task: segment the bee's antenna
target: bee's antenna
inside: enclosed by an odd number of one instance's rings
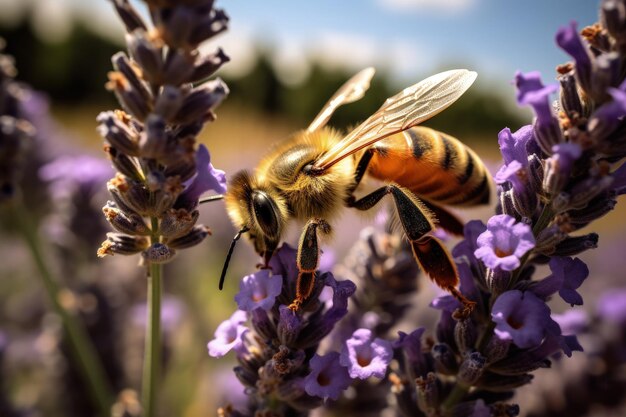
[[[247,232],[250,230],[248,227],[244,227],[236,233],[232,241],[227,255],[225,261],[221,274],[219,284],[219,290],[222,290],[225,279],[226,272],[228,268],[229,263],[237,241],[239,240],[242,234]]]
[[[221,200],[224,198],[224,195],[220,194],[216,194],[218,195],[213,195],[206,197],[202,198],[199,200],[199,204],[201,204],[214,201]]]

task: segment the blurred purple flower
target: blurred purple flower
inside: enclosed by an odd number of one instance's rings
[[[274,304],[276,297],[281,293],[283,278],[279,275],[271,275],[270,269],[264,269],[243,278],[240,283],[240,291],[234,296],[239,309],[249,312],[257,308],[261,308],[266,311],[270,310]]]
[[[341,394],[351,383],[351,379],[346,368],[340,365],[340,354],[337,352],[331,352],[323,356],[316,354],[310,361],[310,366],[311,372],[304,378],[304,388],[307,394],[323,398],[325,401],[329,398],[333,400],[337,400]]]
[[[201,144],[198,148],[196,155],[196,166],[197,174],[190,183],[185,190],[179,197],[177,202],[177,206],[192,206],[205,191],[213,190],[220,194],[226,192],[226,181],[225,172],[221,170],[215,169],[211,163],[210,154],[205,145]]]
[[[486,405],[484,401],[482,399],[478,399],[480,400],[477,400],[474,406],[472,413],[470,417],[491,417],[492,413],[490,407]]]
[[[496,324],[495,333],[501,340],[512,340],[514,344],[521,348],[530,348],[539,346],[546,334],[549,327],[555,325],[554,321],[550,317],[550,309],[546,304],[531,292],[522,292],[518,290],[513,290],[502,293],[496,300],[493,306],[491,315],[493,320]]]
[[[366,379],[372,376],[379,378],[384,378],[387,368],[393,356],[393,351],[391,342],[380,338],[375,338],[371,330],[362,328],[356,330],[343,346],[340,356],[340,364],[348,368],[350,378]]]
[[[244,311],[238,310],[231,317],[220,324],[213,335],[216,337],[207,344],[209,355],[216,358],[224,356],[232,349],[238,350],[245,348],[243,344],[243,338],[245,334],[249,329],[241,324],[247,320],[247,315]]]
[[[321,254],[318,269],[323,272],[331,271],[336,263],[336,253],[330,248],[324,248]]]
[[[604,319],[621,325],[626,324],[626,287],[620,288],[613,289],[602,294],[597,303],[596,309],[599,316]]]
[[[552,274],[539,282],[531,288],[531,291],[540,298],[545,299],[551,295],[558,291],[563,300],[572,305],[582,305],[583,301],[582,297],[576,290],[589,275],[589,270],[586,264],[578,258],[560,257],[555,257],[550,260],[549,264]]]
[[[586,311],[579,309],[571,309],[562,314],[552,314],[552,318],[559,326],[563,335],[576,335],[586,331],[589,325],[589,317]]]
[[[70,195],[79,189],[89,192],[101,189],[109,178],[114,174],[109,162],[104,159],[94,157],[87,155],[79,155],[77,156],[61,156],[41,167],[39,171],[39,177],[44,181],[51,183],[50,190],[53,198],[61,199]]]
[[[480,235],[477,239],[478,247],[474,253],[476,257],[482,260],[487,267],[494,269],[499,269],[507,271],[511,271],[517,268],[520,264],[520,258],[535,246],[535,240],[530,226],[523,223],[516,223],[516,219],[508,215],[503,214],[492,216],[487,223],[487,230]]]
[[[185,306],[180,300],[172,296],[166,296],[162,298],[161,313],[161,323],[164,331],[167,332],[173,331],[178,327],[182,320],[185,313]],[[146,327],[147,311],[147,304],[144,302],[133,307],[131,316],[134,324],[141,327]]]

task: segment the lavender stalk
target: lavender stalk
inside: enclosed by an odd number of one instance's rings
[[[108,144],[106,150],[118,174],[107,185],[113,199],[103,209],[106,218],[118,233],[110,233],[98,252],[100,256],[119,254],[127,255],[140,253],[147,270],[148,303],[142,398],[145,417],[156,415],[156,398],[160,376],[161,347],[160,308],[162,292],[162,265],[172,260],[177,251],[197,245],[211,232],[206,226],[196,224],[200,194],[211,189],[221,193],[225,191],[225,174],[213,168],[207,148],[202,145],[196,148],[196,138],[205,123],[215,119],[213,111],[228,93],[226,85],[220,79],[204,82],[228,59],[221,50],[207,56],[200,56],[197,48],[200,43],[226,30],[228,19],[222,10],[213,8],[213,1],[197,0],[182,2],[166,0],[146,0],[153,27],[147,25],[127,0],[114,0],[113,4],[127,31],[126,39],[130,56],[120,52],[112,57],[115,70],[109,74],[108,88],[114,92],[124,110],[101,113],[98,118],[100,132]]]
[[[61,290],[58,283],[45,259],[44,252],[35,227],[31,222],[28,211],[22,202],[19,185],[23,167],[30,151],[34,145],[35,128],[27,118],[22,106],[24,95],[28,94],[27,90],[13,80],[16,70],[10,57],[0,54],[0,136],[0,187],[1,191],[0,204],[5,205],[29,249],[47,295],[55,312],[59,316],[68,339],[70,350],[87,385],[101,416],[107,416],[112,402],[112,394],[106,382],[105,373],[83,326],[61,303]]]

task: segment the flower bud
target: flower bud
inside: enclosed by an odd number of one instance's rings
[[[229,19],[225,12],[220,9],[214,9],[210,15],[200,20],[193,29],[188,39],[189,45],[197,45],[207,39],[213,37],[226,30]]]
[[[137,69],[131,63],[125,53],[119,52],[112,56],[112,62],[115,69],[122,74],[131,85],[134,90],[147,102],[151,102],[152,98],[152,95],[144,81],[140,80],[137,73]]]
[[[112,146],[119,151],[131,156],[138,156],[139,152],[138,141],[137,135],[121,120],[116,115],[114,112],[109,111],[100,113],[97,118],[98,124],[99,122],[98,130],[101,136]]]
[[[135,162],[134,159],[123,153],[119,151],[115,148],[111,146],[105,146],[104,149],[112,163],[115,169],[125,176],[132,179],[140,181],[144,178],[141,172]]]
[[[438,408],[439,402],[439,389],[437,377],[433,372],[429,372],[425,378],[421,376],[416,378],[416,383],[418,394],[418,405],[421,410],[429,415]]]
[[[148,248],[142,252],[142,256],[145,262],[156,264],[163,264],[167,263],[172,260],[176,253],[174,249],[169,248],[167,245],[160,243],[154,243]]]
[[[578,87],[572,70],[557,77],[561,87],[560,92],[560,99],[561,107],[570,119],[575,119],[583,116],[583,107],[578,90]]]
[[[574,256],[584,251],[597,248],[598,240],[599,237],[597,233],[588,233],[590,234],[574,237],[568,237],[558,244],[556,246],[552,256]]]
[[[135,213],[123,213],[113,202],[109,201],[102,209],[106,219],[117,231],[131,235],[142,235],[146,236],[150,234],[151,231],[145,223],[142,217]]]
[[[197,221],[200,213],[196,210],[190,212],[184,209],[172,209],[165,212],[161,220],[159,230],[160,234],[166,238],[174,238],[182,236],[188,233],[193,227]]]
[[[155,103],[154,113],[160,116],[164,120],[170,121],[175,115],[181,107],[183,99],[183,95],[181,89],[172,85],[164,86]]]
[[[126,28],[127,32],[132,32],[136,29],[148,30],[145,24],[139,15],[133,7],[129,4],[128,0],[113,0],[113,4],[115,8],[117,13],[120,17]]]
[[[228,95],[229,91],[226,85],[220,78],[210,81],[197,88],[190,91],[184,99],[183,103],[175,118],[176,122],[182,124],[205,117],[211,110],[219,105],[224,98]]]
[[[211,234],[210,229],[206,226],[202,225],[198,225],[193,227],[190,232],[185,235],[176,238],[172,240],[167,241],[168,246],[175,249],[183,249],[192,247],[197,245],[201,243],[207,236]]]
[[[145,131],[141,133],[139,143],[141,151],[141,156],[144,158],[155,159],[159,160],[166,155],[169,149],[166,133],[166,127],[165,120],[160,116],[156,114],[151,114],[146,118]]]
[[[472,352],[464,356],[463,362],[461,363],[458,375],[458,380],[463,383],[467,385],[472,385],[481,377],[486,362],[486,358],[482,356],[479,352]]]
[[[162,84],[163,61],[162,54],[162,46],[148,39],[148,33],[140,28],[126,35],[126,41],[131,57],[138,63],[142,70],[146,80],[154,84]]]
[[[509,350],[511,344],[511,340],[503,340],[496,336],[492,336],[489,341],[484,351],[485,356],[487,360],[487,363],[491,364],[505,358]]]
[[[431,355],[433,356],[435,363],[438,372],[448,375],[454,375],[458,369],[458,365],[455,354],[449,346],[445,343],[436,343],[431,350]]]
[[[97,253],[99,258],[108,255],[120,254],[123,255],[131,255],[139,252],[147,248],[149,244],[149,240],[145,237],[141,236],[132,236],[116,233],[107,233],[107,239],[102,244]]]
[[[455,340],[460,352],[463,353],[472,350],[477,338],[477,332],[476,327],[472,320],[468,318],[457,320],[455,328]]]
[[[137,119],[142,121],[146,118],[150,111],[149,104],[143,96],[141,92],[136,89],[120,71],[112,71],[107,74],[109,80],[106,85],[108,90],[113,91],[124,110],[132,115]]]
[[[193,72],[190,77],[189,82],[197,82],[206,79],[216,72],[223,64],[228,62],[231,60],[220,47],[216,52],[205,56],[196,60]]]

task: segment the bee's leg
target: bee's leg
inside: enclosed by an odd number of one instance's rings
[[[438,286],[447,291],[464,305],[463,314],[469,314],[475,303],[462,295],[456,288],[459,282],[457,269],[450,255],[441,242],[435,237],[427,234],[434,230],[434,225],[429,212],[425,205],[409,191],[394,184],[391,184],[378,189],[356,201],[352,201],[349,205],[359,210],[368,210],[376,204],[387,194],[392,194],[404,231],[410,241],[415,259],[424,271]]]
[[[363,154],[357,164],[354,175],[354,182],[348,189],[350,199],[354,198],[352,195],[360,183],[374,154],[374,149],[369,147]]]
[[[315,272],[318,266],[320,255],[320,250],[318,240],[318,233],[329,234],[331,229],[329,224],[325,220],[316,218],[308,221],[302,234],[299,243],[297,257],[297,264],[299,271],[296,287],[296,297],[289,307],[292,311],[297,311],[301,305],[310,295],[313,289],[315,278]]]

